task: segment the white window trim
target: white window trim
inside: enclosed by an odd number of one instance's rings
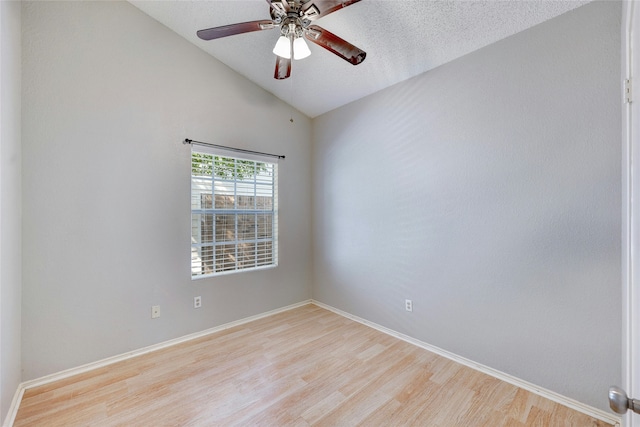
[[[244,209],[225,209],[225,214],[239,215],[243,213],[268,213],[272,215],[271,234],[271,239],[267,240],[272,244],[271,257],[271,263],[264,265],[258,265],[250,267],[238,268],[239,263],[237,258],[233,269],[203,274],[194,273],[195,266],[194,261],[194,248],[206,246],[201,243],[196,243],[194,236],[194,218],[204,213],[204,208],[194,209],[193,202],[194,190],[193,186],[197,178],[191,172],[191,196],[192,200],[191,215],[192,240],[191,247],[192,258],[191,263],[191,280],[197,280],[244,272],[259,271],[278,267],[278,159],[267,156],[262,156],[258,154],[239,152],[193,143],[191,153],[198,153],[264,163],[271,165],[273,173],[272,178],[272,210]],[[239,243],[251,243],[238,240],[237,233],[233,242],[215,242],[215,232],[214,230],[210,247],[214,248],[225,244],[230,245],[239,245]],[[215,176],[211,176],[211,195],[215,195]],[[234,184],[234,197],[237,190],[237,179],[226,181]],[[205,209],[212,214],[215,208]],[[254,179],[254,195],[257,184]],[[259,261],[256,254],[256,263]],[[257,237],[255,243],[259,243]],[[200,226],[200,220],[197,225]]]

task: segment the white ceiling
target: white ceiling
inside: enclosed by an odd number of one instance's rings
[[[242,75],[310,117],[314,117],[419,74],[580,6],[589,1],[512,0],[508,1],[484,0],[418,0],[364,0],[314,21],[318,25],[346,40],[367,52],[366,60],[355,67],[317,45],[308,42],[313,55],[303,60],[293,61],[291,78],[281,81],[274,79],[275,57],[272,51],[280,32],[276,29],[237,35],[210,41],[199,40],[196,35],[197,30],[253,20],[270,19],[267,0],[150,1],[129,0],[137,7]]]

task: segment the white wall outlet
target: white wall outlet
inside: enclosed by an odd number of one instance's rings
[[[201,296],[197,296],[195,297],[194,298],[194,308],[199,308],[203,305],[202,304]]]
[[[152,306],[151,315],[152,318],[159,318],[160,316],[160,306],[158,305],[154,306]]]
[[[406,299],[405,302],[405,310],[409,312],[411,312],[413,311],[412,300],[408,299]]]

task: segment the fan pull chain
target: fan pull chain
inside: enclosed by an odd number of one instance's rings
[[[293,89],[294,91],[293,82],[293,76],[290,76],[289,81],[290,79],[290,109],[291,107],[290,123],[294,124],[293,113]]]

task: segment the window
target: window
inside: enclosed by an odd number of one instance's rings
[[[197,278],[277,266],[277,164],[265,161],[258,157],[192,145],[191,200],[191,270],[192,278]]]

